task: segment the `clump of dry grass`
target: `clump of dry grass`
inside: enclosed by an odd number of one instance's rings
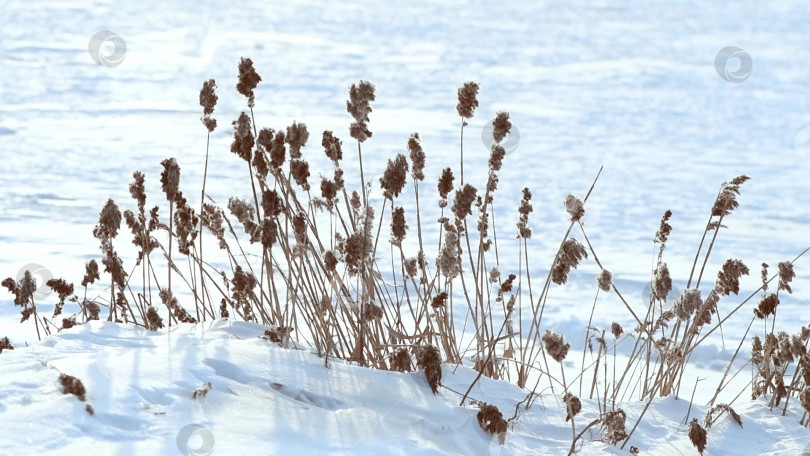
[[[452,167],[443,168],[435,187],[423,185],[432,160],[417,131],[403,138],[403,153],[392,153],[379,179],[364,179],[363,147],[371,147],[370,116],[377,89],[364,79],[348,87],[346,110],[350,117],[345,132],[358,143],[356,160],[346,161],[341,133],[325,129],[318,137],[328,164],[322,175],[310,166],[311,134],[305,123],[260,128],[254,113],[260,77],[250,58],[239,61],[237,89],[247,106],[232,122],[231,159],[237,160],[249,175],[222,206],[206,190],[210,137],[218,122],[212,116],[219,98],[215,79],[204,81],[198,98],[208,141],[200,200],[192,202],[180,189],[180,165],[174,157],[163,160],[159,179],[165,199],[148,209],[145,174],[136,170],[129,188],[135,207],[123,212],[111,198],[104,205],[93,233],[100,243],[102,271],[96,259],[86,263],[80,299],[69,282],[56,278],[48,284],[58,295],[53,318],[74,302],[80,310],[57,325],[39,313],[34,299],[35,283],[29,271],[19,281],[8,278],[1,283],[13,293],[25,321],[33,315],[38,335],[100,318],[101,308],[108,307],[107,319],[158,330],[167,325],[231,318],[267,325],[266,338],[287,347],[290,340],[313,347],[323,358],[334,357],[369,367],[405,372],[412,369],[412,354],[435,395],[441,385],[442,363],[467,364],[478,372],[461,401],[462,405],[481,376],[508,380],[527,390],[536,382],[520,405],[529,408],[542,389],[560,387],[573,434],[572,448],[587,429],[601,423],[606,441],[625,446],[633,434],[625,432],[626,415],[615,403],[634,396],[644,401],[678,392],[694,350],[758,292],[763,291],[751,321],[764,320],[765,339],[754,338],[755,396],[770,394],[772,407],[797,395],[804,407],[810,370],[810,354],[798,345],[810,339],[810,329],[796,336],[774,332],[780,292],[792,293],[793,261],[780,262],[778,273],[770,277],[764,264],[762,288],[729,310],[722,299],[741,291],[741,278],[751,272],[741,260],[728,258],[717,273],[713,285],[700,287],[716,240],[737,206],[744,175],[722,184],[714,202],[683,291],[674,302],[667,301],[680,271],[671,270],[663,255],[673,229],[674,213],[666,210],[652,239],[655,250],[650,277],[650,299],[640,313],[628,304],[585,230],[591,194],[602,170],[583,198],[569,194],[555,210],[568,214],[569,225],[539,280],[535,277],[537,258],[530,258],[532,191],[524,187],[511,230],[504,229],[501,213],[495,210],[498,185],[507,157],[502,143],[513,127],[508,111],[494,114],[485,182],[465,181],[464,133],[479,106],[479,84],[470,81],[458,88],[456,109],[460,118],[458,183]],[[585,333],[578,395],[574,395],[562,365],[571,346],[562,335],[548,330],[543,319],[553,286],[564,286],[576,269],[586,261],[595,263],[599,272],[593,284],[595,295]],[[610,292],[623,303],[629,324],[600,328],[592,321],[601,299]],[[125,219],[137,251],[135,267],[127,271],[117,249],[121,221]],[[574,421],[583,400],[596,397],[600,416],[578,433]],[[439,218],[423,220],[425,192],[434,192]],[[504,235],[518,239],[517,262],[498,242]],[[99,285],[102,272],[110,276],[102,298],[88,299],[88,290]],[[627,341],[633,346],[625,365],[617,365],[616,346]],[[548,357],[560,364],[561,381],[550,372]],[[797,375],[787,382],[787,365],[797,363]],[[590,391],[582,385],[587,371],[593,371]],[[732,358],[710,406],[723,389]],[[768,283],[779,278],[776,292],[767,293]],[[157,273],[157,262],[165,263],[166,275]],[[430,240],[423,233],[439,233]]]

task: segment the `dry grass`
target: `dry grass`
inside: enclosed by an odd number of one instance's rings
[[[665,211],[653,240],[658,250],[646,309],[637,313],[624,298],[590,240],[582,221],[588,217],[587,203],[600,174],[583,199],[570,194],[562,203],[570,221],[544,277],[533,279],[528,243],[531,239],[532,192],[526,187],[517,206],[517,232],[497,228],[494,205],[505,149],[500,145],[511,129],[508,112],[496,114],[486,182],[477,187],[464,179],[464,132],[478,105],[478,84],[469,81],[458,90],[459,138],[459,183],[452,169],[444,169],[437,185],[425,185],[423,171],[430,157],[416,132],[404,144],[409,153],[393,156],[378,181],[365,179],[362,148],[370,137],[375,87],[366,80],[350,86],[346,108],[352,119],[348,129],[357,147],[358,177],[343,170],[344,144],[331,130],[322,132],[321,145],[331,167],[316,181],[302,150],[311,137],[304,123],[294,123],[285,129],[258,128],[254,115],[255,89],[261,80],[250,59],[240,60],[238,92],[244,96],[247,108],[233,123],[232,159],[244,162],[249,199],[233,197],[222,206],[207,195],[205,179],[194,208],[181,189],[181,167],[173,157],[163,161],[160,181],[165,201],[148,207],[144,174],[136,170],[129,188],[136,205],[123,213],[112,199],[104,205],[93,233],[100,245],[102,272],[96,260],[87,263],[81,299],[74,292],[73,285],[60,279],[47,283],[60,296],[52,319],[37,312],[32,274],[1,282],[14,296],[24,321],[33,317],[39,336],[100,318],[142,326],[148,330],[227,317],[267,325],[266,338],[285,347],[295,342],[313,347],[326,363],[332,357],[374,368],[407,372],[415,365],[424,370],[434,394],[441,385],[441,363],[469,363],[479,374],[461,399],[462,405],[481,376],[511,381],[527,391],[510,423],[547,388],[565,403],[572,429],[572,451],[587,428],[601,424],[604,441],[624,447],[643,416],[628,418],[615,402],[634,398],[648,403],[661,395],[680,394],[683,376],[695,349],[761,291],[752,322],[763,320],[766,339],[753,338],[753,396],[768,396],[772,407],[786,406],[792,395],[810,409],[810,360],[808,327],[795,336],[773,332],[780,292],[792,293],[793,260],[779,263],[779,273],[770,277],[763,264],[761,288],[735,306],[721,310],[721,300],[739,292],[739,279],[751,271],[740,260],[728,259],[708,288],[703,280],[713,247],[748,177],[743,175],[721,185],[697,249],[686,289],[672,306],[665,301],[672,289],[672,274],[664,258],[673,213]],[[544,327],[543,317],[552,287],[566,284],[571,272],[585,261],[594,261],[601,271],[594,282],[595,296],[584,340],[592,355],[582,352],[580,378],[567,382],[562,365],[571,344]],[[600,297],[613,292],[621,301],[635,327],[627,331],[616,322],[608,329],[591,326]],[[201,89],[202,122],[209,139],[215,129],[216,81],[208,80]],[[438,200],[437,238],[424,239],[423,203],[426,194]],[[578,432],[574,419],[581,406],[580,398],[597,399],[601,415]],[[118,252],[124,220],[138,254],[134,265],[127,271]],[[498,234],[518,238],[517,265],[500,262]],[[483,409],[478,418],[489,432],[505,432],[506,421]],[[217,249],[230,266],[222,270],[205,260],[202,250]],[[693,420],[690,435],[702,452],[705,431]],[[634,345],[628,359],[618,362],[615,347],[624,342]],[[408,214],[399,199],[412,190],[417,211]],[[55,323],[67,301],[75,303],[80,311]],[[716,390],[720,394],[742,345],[742,341]],[[90,287],[102,287],[107,298],[87,299]],[[370,196],[378,183],[383,199],[373,208]],[[560,379],[549,370],[549,357],[560,363]],[[165,278],[157,274],[155,261],[167,264]],[[768,294],[768,284],[778,277],[777,292]],[[799,366],[791,380],[787,372],[791,362]],[[194,302],[180,303],[180,295],[190,295]],[[625,419],[636,420],[628,435]],[[729,403],[716,410],[733,412]],[[208,149],[203,176],[208,176]],[[590,387],[582,383],[591,372]],[[141,286],[129,285],[134,276]]]

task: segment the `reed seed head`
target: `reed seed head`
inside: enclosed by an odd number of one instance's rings
[[[620,337],[622,335],[624,331],[622,327],[619,323],[615,322],[614,321],[611,325],[611,334],[616,338]]]
[[[428,382],[433,393],[436,394],[442,378],[441,357],[439,350],[435,347],[428,345],[429,346],[420,347],[416,354],[418,366],[424,370]]]
[[[567,355],[570,345],[571,344],[565,342],[563,336],[552,331],[546,330],[545,334],[543,335],[541,339],[545,347],[547,353],[557,362],[562,362]]]
[[[261,231],[262,231],[261,240],[262,245],[265,249],[269,249],[276,243],[278,234],[277,228],[276,224],[272,218],[268,217],[264,218]]]
[[[683,321],[687,321],[703,304],[699,289],[688,288],[684,290],[674,305],[673,310],[676,316]]]
[[[742,275],[749,275],[749,270],[741,260],[735,260],[729,259],[724,264],[721,270],[718,274],[715,286],[717,293],[728,296],[732,291],[735,295],[739,293],[739,280]]]
[[[232,123],[234,130],[234,138],[231,147],[231,152],[236,154],[241,158],[249,163],[250,163],[252,154],[252,149],[254,145],[254,139],[251,127],[250,117],[244,112],[241,113],[238,119]]]
[[[672,282],[669,270],[666,262],[659,264],[655,271],[653,285],[651,290],[653,298],[662,302],[666,301],[668,295],[672,289]]]
[[[576,239],[570,238],[564,242],[555,259],[555,263],[552,269],[552,281],[559,285],[565,284],[567,280],[569,272],[573,267],[575,269],[583,258],[587,258],[587,253],[584,248]]]
[[[334,136],[332,131],[323,131],[322,145],[324,148],[326,156],[336,164],[342,159],[342,142],[338,137]]]
[[[599,288],[603,291],[607,292],[611,290],[612,282],[612,273],[606,269],[602,269],[600,273],[597,277],[597,281]]]
[[[143,173],[139,171],[135,171],[133,174],[134,181],[129,185],[129,190],[130,194],[137,202],[141,214],[143,214],[145,209],[146,196],[145,191],[145,177]]]
[[[425,166],[425,162],[426,156],[421,145],[421,140],[418,133],[412,133],[408,141],[408,147],[412,164],[411,174],[415,181],[419,181],[424,180],[424,175],[423,170]]]
[[[405,185],[409,166],[406,157],[402,154],[398,154],[393,161],[389,159],[386,169],[383,175],[380,179],[380,184],[384,191],[384,197],[391,200],[399,195]]]
[[[446,167],[443,171],[437,186],[441,199],[446,200],[448,195],[453,189],[453,183],[454,177],[451,169]]]
[[[402,240],[405,238],[408,227],[405,220],[404,208],[400,206],[395,208],[392,214],[391,230],[392,236],[392,242],[394,245],[401,246]]]
[[[510,133],[512,125],[509,119],[509,112],[498,112],[496,117],[493,121],[493,138],[496,143],[499,143]]]
[[[290,169],[292,176],[296,183],[302,187],[306,191],[310,191],[310,186],[308,183],[308,179],[310,175],[308,162],[304,160],[300,159],[291,159],[290,164]]]
[[[217,95],[215,94],[216,84],[214,79],[209,80],[204,82],[199,97],[200,104],[204,109],[204,115],[201,120],[208,130],[210,133],[215,129],[217,124],[216,120],[210,117],[214,110],[218,99]]]
[[[653,241],[663,244],[665,244],[672,230],[672,226],[668,223],[672,215],[672,211],[667,210],[661,220],[658,231],[656,233],[655,240]]]
[[[458,89],[458,96],[457,113],[463,118],[468,119],[473,117],[475,109],[480,105],[477,99],[477,95],[479,90],[479,85],[474,82],[468,82]]]
[[[262,80],[260,76],[257,73],[250,58],[241,58],[238,67],[238,76],[237,91],[248,98],[248,104],[251,109],[254,105],[254,93],[253,91]]]
[[[491,151],[489,162],[489,167],[491,171],[496,172],[500,170],[502,166],[502,162],[505,155],[505,149],[499,145],[493,145]]]
[[[565,392],[563,399],[566,404],[566,409],[567,413],[566,417],[566,421],[572,420],[576,415],[580,413],[582,407],[581,400],[576,396],[569,392]]]
[[[472,215],[472,203],[476,200],[477,190],[476,188],[469,184],[465,184],[464,187],[456,191],[455,198],[453,203],[452,210],[455,215],[457,220],[463,220],[468,215]]]
[[[446,306],[448,295],[446,292],[441,292],[436,296],[432,299],[431,306],[431,307],[435,309],[442,308],[446,307]]]
[[[564,203],[565,208],[570,217],[572,222],[577,222],[583,217],[585,213],[584,204],[580,199],[573,195],[570,194],[566,196]]]
[[[95,259],[93,259],[86,263],[85,268],[85,274],[83,279],[81,285],[85,287],[90,284],[94,283],[98,279],[100,278],[98,267],[98,265]]]
[[[308,141],[309,134],[306,125],[303,123],[299,123],[293,122],[293,124],[287,128],[286,140],[290,147],[290,155],[291,159],[296,159],[301,158],[301,154],[300,149],[305,146],[307,139]]]
[[[99,222],[94,229],[93,233],[96,238],[102,240],[109,240],[116,237],[122,220],[122,215],[118,207],[110,197],[102,209],[99,216]]]
[[[792,290],[789,284],[795,276],[795,273],[793,269],[793,263],[785,261],[784,262],[780,262],[778,266],[779,270],[779,279],[778,290],[785,290],[792,294]]]
[[[350,135],[361,143],[372,136],[372,132],[368,130],[367,123],[370,121],[368,115],[373,111],[369,103],[375,100],[375,89],[374,85],[367,81],[361,80],[358,85],[352,84],[349,91],[349,99],[347,102],[347,110],[356,121],[350,125]]]

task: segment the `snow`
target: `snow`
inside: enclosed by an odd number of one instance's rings
[[[107,197],[131,206],[127,185],[134,169],[145,171],[150,202],[158,202],[160,160],[176,156],[182,169],[181,187],[196,194],[202,181],[205,141],[197,98],[203,81],[215,77],[219,87],[207,193],[221,203],[234,194],[246,196],[243,165],[229,150],[232,122],[246,106],[234,89],[238,57],[251,57],[263,79],[256,91],[257,125],[281,128],[297,120],[314,132],[305,154],[316,173],[329,168],[314,138],[323,130],[333,130],[351,151],[345,102],[347,86],[365,78],[378,89],[370,126],[375,136],[364,145],[364,174],[377,177],[393,154],[404,151],[409,133],[419,131],[427,156],[426,183],[435,183],[442,167],[458,167],[457,88],[465,81],[481,82],[480,105],[465,135],[465,181],[485,181],[487,153],[478,134],[499,110],[508,110],[521,135],[518,148],[505,159],[496,201],[500,229],[512,228],[523,186],[535,192],[531,249],[535,277],[544,277],[568,222],[561,203],[568,193],[584,196],[601,165],[605,168],[586,207],[585,223],[592,243],[631,305],[639,312],[653,257],[652,239],[664,210],[673,210],[673,232],[665,254],[676,288],[684,289],[695,250],[720,183],[743,173],[752,176],[716,245],[706,273],[713,274],[727,258],[739,258],[752,269],[738,297],[720,303],[724,312],[759,287],[759,264],[790,260],[809,245],[810,206],[806,205],[810,117],[806,78],[810,71],[810,12],[802,1],[756,2],[653,1],[487,2],[457,0],[380,6],[372,1],[222,4],[214,1],[78,2],[5,0],[0,17],[0,278],[14,277],[28,264],[42,265],[49,275],[80,283],[85,262],[100,255],[91,231]],[[32,324],[19,324],[11,293],[0,289],[0,337],[8,335],[16,350],[0,353],[0,454],[182,454],[175,440],[186,424],[205,428],[192,436],[196,444],[213,435],[216,454],[444,454],[565,454],[572,437],[559,393],[544,392],[530,411],[522,412],[503,447],[478,428],[475,405],[459,406],[460,397],[445,387],[434,397],[421,372],[405,374],[369,370],[312,354],[309,348],[283,349],[259,337],[266,328],[224,320],[149,333],[132,326],[93,322],[38,341]],[[692,386],[701,377],[689,418],[704,418],[712,394],[751,317],[750,304],[693,354],[682,394],[653,401],[625,451],[599,443],[597,430],[585,434],[580,454],[625,454],[632,444],[644,454],[695,454],[684,425]],[[723,395],[743,418],[742,430],[725,415],[709,432],[706,454],[800,454],[810,441],[796,400],[785,415],[751,399],[743,372]],[[598,268],[591,260],[573,272],[567,286],[552,288],[543,326],[566,335],[573,348],[565,369],[576,375]],[[796,263],[795,295],[782,295],[776,327],[793,334],[805,323],[809,283],[805,258]],[[754,59],[752,75],[739,85],[722,80],[714,69],[714,56],[725,46],[740,46]],[[95,64],[86,47],[92,35],[106,28],[125,38],[128,51],[121,65],[111,68]],[[496,404],[508,417],[527,393],[507,383],[481,379],[470,394],[476,399]],[[628,329],[633,321],[616,296],[601,297],[593,325],[602,328],[616,320]],[[83,380],[95,413],[91,417],[77,398],[61,394],[60,371]],[[444,365],[444,386],[464,392],[476,374],[470,368]],[[622,402],[630,429],[646,404],[630,400]],[[598,415],[597,402],[584,399],[578,429]],[[517,246],[510,233],[500,238],[502,254],[513,264]],[[423,220],[436,220],[438,209],[423,204]],[[192,392],[211,382],[205,398],[192,399]],[[438,236],[436,224],[424,224],[426,238]],[[357,173],[356,163],[346,159],[347,177]],[[412,214],[414,201],[404,196],[402,203]],[[126,265],[134,253],[121,246]],[[742,351],[748,357],[751,333]]]

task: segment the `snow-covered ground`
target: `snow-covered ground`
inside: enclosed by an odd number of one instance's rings
[[[720,183],[743,173],[751,176],[706,268],[711,277],[727,258],[739,258],[752,269],[739,294],[745,297],[759,286],[759,264],[791,260],[810,244],[807,176],[810,171],[810,105],[806,83],[810,68],[810,8],[800,1],[762,2],[649,1],[485,2],[455,0],[380,6],[374,1],[222,4],[214,1],[83,2],[6,0],[0,9],[0,278],[15,277],[25,265],[38,264],[51,275],[80,283],[85,262],[100,255],[91,231],[107,197],[132,207],[127,187],[134,169],[145,171],[150,198],[159,199],[160,160],[175,156],[182,167],[182,187],[197,205],[206,139],[197,97],[203,81],[215,77],[220,89],[207,192],[221,203],[234,193],[248,196],[243,163],[230,153],[231,123],[246,106],[234,89],[238,58],[251,56],[263,81],[255,92],[257,125],[278,128],[304,121],[314,136],[304,152],[316,173],[328,169],[316,137],[331,129],[349,145],[346,91],[350,84],[366,78],[378,86],[370,126],[375,136],[364,145],[365,176],[379,176],[388,158],[404,150],[410,132],[420,132],[427,155],[426,184],[436,182],[441,168],[458,165],[457,88],[467,80],[481,83],[480,104],[465,140],[465,180],[484,182],[488,152],[477,135],[498,110],[508,110],[521,134],[517,149],[505,159],[496,200],[500,228],[512,228],[523,186],[534,191],[532,258],[543,277],[568,223],[561,202],[569,192],[583,197],[600,166],[605,167],[587,206],[585,224],[600,259],[638,311],[653,259],[652,239],[664,210],[673,210],[673,230],[665,255],[677,288],[684,288],[701,234]],[[519,420],[503,448],[490,442],[475,422],[475,408],[458,406],[459,398],[445,388],[434,398],[420,374],[376,373],[335,361],[325,370],[322,361],[304,351],[282,350],[259,338],[261,327],[222,322],[153,333],[103,323],[82,326],[37,343],[32,324],[19,325],[11,295],[0,289],[0,337],[8,335],[16,349],[0,356],[0,452],[11,454],[69,454],[99,449],[104,454],[181,454],[174,443],[183,425],[198,423],[215,437],[214,454],[278,454],[293,449],[305,454],[561,454],[571,442],[558,396],[548,395]],[[747,389],[734,405],[745,427],[727,421],[710,430],[707,454],[797,454],[809,441],[797,403],[784,418],[749,398]],[[593,297],[596,265],[589,261],[573,273],[567,286],[552,289],[543,326],[564,333],[577,353]],[[646,454],[696,454],[685,435],[688,400],[669,398],[653,403],[630,443]],[[689,415],[699,418],[751,317],[748,307],[723,327],[726,342],[715,336],[695,354],[690,378],[706,378]],[[795,295],[783,295],[776,326],[792,335],[805,323],[810,280],[805,258],[796,263]],[[88,41],[99,30],[112,30],[126,40],[126,58],[116,67],[97,65],[87,51]],[[726,46],[738,46],[752,58],[752,72],[743,83],[727,82],[715,70],[715,55]],[[508,410],[526,394],[511,385],[481,380],[473,396]],[[60,394],[58,371],[84,379],[95,415],[89,417],[76,399]],[[615,321],[632,328],[632,319],[617,299],[601,299],[594,325],[601,328]],[[445,366],[446,386],[465,390],[473,375],[469,369]],[[584,453],[601,453],[605,447],[586,435]],[[191,399],[192,391],[210,381],[213,388],[204,399]],[[627,403],[628,422],[633,423],[645,404]],[[423,220],[436,220],[437,209],[423,205]],[[585,401],[583,416],[595,416],[596,404]],[[426,224],[425,237],[436,238],[436,224]]]

